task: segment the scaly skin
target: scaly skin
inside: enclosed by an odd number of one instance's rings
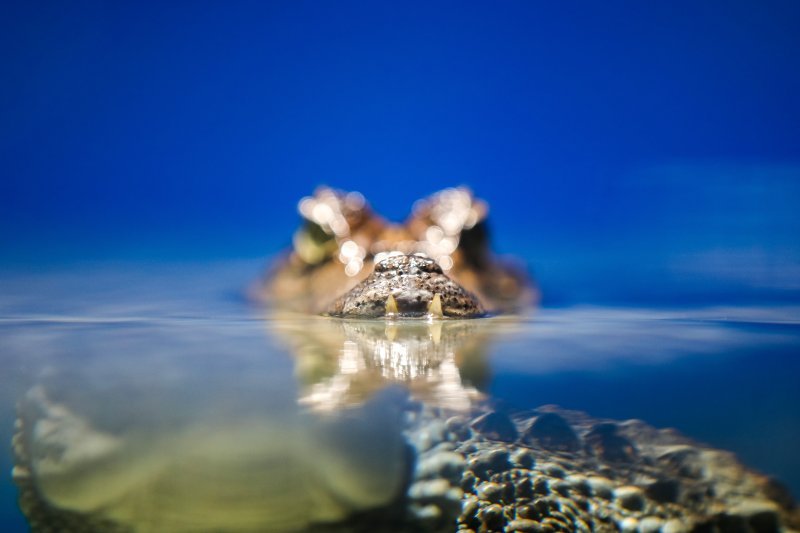
[[[331,316],[368,318],[383,317],[422,317],[426,316],[464,318],[482,317],[484,311],[478,299],[458,284],[443,274],[441,267],[430,258],[411,255],[396,255],[383,260],[376,264],[374,271],[369,277],[335,301],[327,311]]]

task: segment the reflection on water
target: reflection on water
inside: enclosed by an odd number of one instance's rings
[[[341,320],[318,317],[284,318],[270,322],[272,330],[289,344],[295,357],[296,373],[300,386],[299,403],[316,410],[330,410],[359,404],[391,383],[401,384],[409,390],[413,399],[423,401],[427,404],[456,411],[467,411],[475,401],[484,399],[490,371],[486,357],[487,346],[500,320],[490,319],[480,321],[406,320],[401,321]]]
[[[243,312],[233,316],[90,319],[7,316],[0,322],[4,373],[2,380],[5,427],[12,428],[11,405],[18,403],[15,480],[21,491],[20,503],[34,526],[50,525],[56,529],[162,531],[286,531],[320,527],[377,509],[385,521],[398,515],[421,444],[408,430],[409,416],[423,408],[442,417],[471,415],[488,404],[529,408],[556,402],[600,416],[640,417],[693,432],[692,421],[705,416],[706,434],[696,436],[746,454],[749,461],[799,487],[800,473],[795,457],[783,451],[799,438],[798,392],[788,383],[798,370],[799,329],[791,310],[711,310],[683,313],[638,310],[568,309],[541,312],[538,316],[467,321],[352,321],[302,316],[253,316]],[[773,442],[771,458],[748,445],[753,436]],[[739,414],[735,425],[714,420],[721,410]],[[650,401],[661,394],[672,400],[661,405]],[[4,500],[6,510],[17,503]]]

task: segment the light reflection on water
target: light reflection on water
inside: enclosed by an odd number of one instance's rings
[[[799,369],[800,328],[795,309],[711,309],[690,311],[584,308],[539,311],[535,316],[467,321],[383,323],[334,320],[316,317],[267,315],[231,302],[215,308],[179,304],[201,300],[201,295],[186,292],[189,283],[165,295],[166,306],[134,289],[126,296],[146,303],[126,313],[123,298],[112,313],[99,311],[90,300],[62,302],[62,311],[18,312],[6,305],[2,322],[2,438],[10,440],[14,403],[19,402],[40,493],[54,507],[93,514],[102,508],[106,518],[150,530],[177,531],[203,526],[239,530],[271,524],[274,531],[302,527],[387,503],[402,490],[408,465],[401,416],[408,397],[451,410],[465,410],[482,399],[523,409],[554,402],[598,416],[638,417],[655,424],[676,426],[691,436],[740,452],[749,463],[800,487],[800,466],[789,450],[800,436],[800,394],[791,381]],[[4,495],[4,516],[13,516],[16,502]],[[84,308],[64,313],[67,304]]]

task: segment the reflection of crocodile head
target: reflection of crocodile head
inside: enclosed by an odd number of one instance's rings
[[[492,312],[517,310],[534,300],[534,292],[526,275],[519,269],[495,257],[490,250],[486,218],[488,209],[485,203],[473,197],[466,188],[446,189],[414,204],[413,212],[403,225],[391,224],[374,214],[360,194],[319,188],[313,196],[302,199],[298,208],[306,223],[296,233],[292,253],[274,268],[258,295],[283,308],[316,313],[327,312],[342,316],[374,317],[393,314],[405,316],[440,315],[462,318],[480,316],[487,310]]]
[[[483,321],[411,320],[377,321],[365,320],[347,320],[285,316],[270,323],[277,334],[291,346],[301,387],[301,403],[317,409],[329,409],[362,403],[382,388],[394,384],[405,386],[414,397],[427,403],[461,411],[469,409],[475,401],[482,398],[489,380],[489,370],[485,355],[486,348],[501,318]]]

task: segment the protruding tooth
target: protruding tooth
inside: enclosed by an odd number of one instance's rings
[[[392,294],[386,299],[385,310],[385,315],[394,315],[398,314],[398,306]]]
[[[436,293],[431,301],[428,306],[428,310],[429,314],[433,317],[442,318],[443,314],[440,294]]]

